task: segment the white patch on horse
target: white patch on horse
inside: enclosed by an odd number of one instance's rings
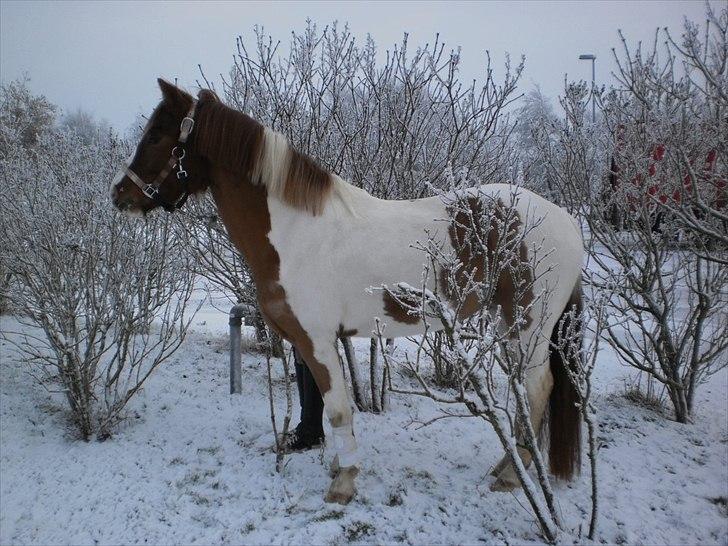
[[[339,458],[338,460],[341,467],[347,467],[357,465],[359,460],[356,442],[352,432],[352,425],[337,427],[332,427],[333,440],[335,451]]]
[[[110,186],[110,193],[113,198],[114,195],[114,191],[116,187],[123,179],[126,173],[123,167],[119,169],[119,170],[113,179]],[[134,157],[137,150],[133,150],[125,162],[125,165],[130,165]]]

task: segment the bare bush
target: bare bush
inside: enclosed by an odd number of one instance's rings
[[[61,128],[67,132],[75,133],[84,144],[88,145],[99,139],[107,138],[112,130],[108,122],[104,120],[97,120],[91,113],[79,108],[75,110],[67,113],[61,119],[60,124]]]
[[[539,148],[546,142],[552,141],[554,126],[558,123],[558,119],[548,98],[537,87],[524,96],[522,105],[518,108],[513,136],[518,147],[518,182],[523,186],[556,203],[560,202],[560,195],[550,176]]]
[[[530,218],[522,225],[515,208],[517,192],[513,193],[510,203],[500,203],[486,193],[470,190],[441,196],[454,213],[454,225],[464,232],[461,243],[477,263],[482,279],[468,272],[468,265],[461,262],[463,247],[447,252],[435,237],[418,246],[426,255],[427,262],[421,286],[415,287],[404,283],[382,288],[411,314],[422,318],[424,330],[414,355],[385,352],[382,339],[387,327],[380,324],[377,333],[384,352],[384,362],[389,374],[391,392],[429,397],[441,405],[442,413],[423,425],[445,418],[479,417],[493,427],[512,464],[542,531],[548,541],[555,541],[561,525],[547,468],[538,445],[538,431],[533,427],[526,385],[526,374],[536,366],[535,356],[549,340],[543,333],[551,317],[547,312],[550,293],[546,288],[533,296],[542,276],[550,272],[549,251],[529,244],[529,256],[525,259],[519,250],[527,235],[539,226],[541,219]],[[587,360],[571,373],[585,411],[590,411],[590,379],[596,355],[596,344],[592,344]],[[576,326],[564,326],[558,339],[560,350],[582,362],[580,337]],[[514,280],[513,300],[507,304],[513,311],[513,318],[507,321],[499,311],[499,287],[503,274]],[[439,386],[427,367],[433,354],[452,368],[450,388]],[[395,384],[393,379],[401,376],[401,369],[416,381],[414,386]],[[476,300],[476,314],[466,318],[461,311]],[[483,204],[482,210],[475,212],[469,203],[474,194]],[[538,478],[534,481],[526,469],[532,460]],[[576,310],[570,315],[572,323],[579,322],[581,317]],[[536,324],[526,327],[528,316],[535,319]],[[441,336],[427,335],[434,330],[442,330]],[[442,275],[447,278],[446,291],[442,288]],[[590,442],[595,457],[596,443]],[[596,528],[596,511],[592,528]],[[468,218],[463,224],[457,218]]]
[[[447,168],[453,165],[466,170],[476,179],[495,181],[501,180],[507,165],[512,168],[514,159],[507,145],[507,137],[512,129],[502,111],[515,99],[513,94],[523,68],[523,62],[513,67],[506,58],[501,84],[496,84],[489,56],[485,60],[485,81],[464,83],[459,78],[460,50],[445,51],[445,46],[437,37],[433,43],[412,51],[407,36],[389,51],[383,64],[377,61],[377,46],[370,37],[359,47],[347,27],[340,28],[335,24],[321,30],[311,23],[304,32],[292,34],[288,55],[280,56],[278,43],[257,28],[252,45],[239,38],[235,65],[222,87],[229,103],[285,135],[298,150],[315,158],[326,168],[380,198],[416,198],[429,194],[429,184],[445,185]]]
[[[7,84],[0,86],[0,153],[10,153],[10,148],[13,143],[20,143],[24,148],[29,148],[35,145],[39,137],[50,132],[55,122],[56,114],[56,107],[47,100],[45,96],[32,94],[29,88],[29,79],[28,75]]]
[[[694,82],[697,29],[688,22],[681,48],[669,37],[664,51],[655,43],[650,51],[630,50],[623,38],[624,57],[617,56],[621,86],[599,95],[600,123],[594,126],[584,118],[588,89],[585,84],[570,84],[561,102],[566,115],[558,125],[555,141],[543,141],[540,148],[552,179],[556,181],[564,202],[588,224],[590,265],[588,279],[592,286],[611,295],[607,302],[610,312],[604,334],[623,362],[646,373],[664,385],[678,421],[688,423],[693,412],[697,386],[711,374],[726,366],[728,343],[728,274],[726,246],[720,235],[726,232],[721,225],[724,210],[718,199],[719,181],[727,179],[725,138],[728,133],[724,88],[714,82],[725,82],[725,45],[727,9],[718,17],[709,12],[714,30],[710,47],[700,55],[702,86]],[[680,77],[676,65],[683,61],[686,72]],[[711,154],[715,160],[705,165]],[[662,62],[659,53],[667,55]]]
[[[615,54],[618,66],[616,77],[625,91],[620,97],[633,107],[630,112],[634,118],[628,128],[636,123],[640,126],[642,145],[648,147],[655,161],[650,165],[652,179],[659,181],[660,190],[651,193],[653,210],[674,219],[677,227],[691,237],[698,253],[706,259],[728,265],[728,113],[728,9],[724,6],[717,12],[707,2],[705,28],[686,20],[679,39],[667,29],[657,32],[651,49],[630,49],[621,33],[622,55]],[[635,134],[625,136],[630,146],[636,142]],[[624,114],[626,109],[615,109],[609,104],[613,114]]]
[[[174,353],[184,338],[191,319],[186,306],[193,288],[193,274],[167,217],[154,215],[142,222],[111,211],[107,188],[126,150],[112,139],[85,145],[74,134],[59,132],[40,138],[34,150],[29,150],[16,140],[0,161],[0,187],[2,207],[0,226],[5,263],[15,280],[7,296],[19,314],[20,332],[2,332],[31,366],[31,373],[44,385],[57,384],[67,400],[80,437],[88,440],[95,432],[100,439],[109,436],[114,425],[123,417],[126,404],[156,368]]]
[[[239,37],[234,64],[228,78],[223,80],[222,91],[227,102],[285,135],[298,150],[314,158],[330,171],[381,198],[417,198],[431,194],[431,186],[444,187],[451,167],[468,172],[475,180],[510,181],[516,168],[516,159],[509,145],[509,137],[513,127],[503,110],[516,99],[514,93],[523,68],[523,61],[513,67],[506,57],[500,84],[496,82],[490,56],[485,57],[484,81],[464,83],[460,79],[460,50],[447,51],[439,39],[413,51],[407,36],[390,50],[382,63],[377,60],[377,47],[371,38],[359,46],[348,29],[334,24],[321,29],[310,23],[302,33],[293,33],[287,55],[279,53],[280,44],[257,28],[252,44]],[[358,406],[369,407],[364,391],[380,391],[375,346],[370,355],[369,390],[359,381],[356,389]],[[378,411],[383,402],[383,395],[376,395],[370,409]]]

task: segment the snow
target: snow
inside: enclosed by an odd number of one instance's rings
[[[130,418],[110,441],[85,443],[75,440],[64,418],[63,399],[32,382],[7,341],[0,346],[0,544],[145,544],[398,543],[542,543],[539,532],[522,494],[490,493],[488,471],[503,455],[495,434],[480,419],[444,419],[422,429],[415,424],[435,416],[438,407],[429,399],[391,395],[391,410],[381,415],[357,414],[354,422],[363,462],[355,500],[349,506],[329,505],[322,500],[330,481],[327,472],[331,454],[315,451],[289,456],[283,473],[277,475],[268,405],[265,360],[258,354],[244,354],[243,395],[228,395],[227,315],[206,305],[194,321],[192,333],[172,359],[160,367],[130,407]],[[700,390],[695,425],[681,425],[620,396],[629,370],[618,364],[614,354],[603,348],[595,374],[596,405],[600,427],[600,516],[598,536],[601,542],[635,544],[728,544],[728,369],[716,374]],[[589,489],[588,465],[583,463],[583,475],[570,484],[558,483],[554,487],[563,519],[571,529],[564,542],[577,541],[588,525]],[[282,415],[284,400],[280,366],[276,366],[278,415]],[[360,362],[368,361],[368,339],[355,343]],[[21,328],[13,317],[1,317],[0,326],[5,332]]]

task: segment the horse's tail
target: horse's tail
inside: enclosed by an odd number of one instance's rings
[[[559,479],[570,479],[579,469],[581,461],[581,414],[578,406],[579,400],[575,386],[570,379],[566,368],[575,369],[581,356],[582,328],[580,317],[582,310],[582,300],[581,279],[576,285],[568,302],[553,330],[551,337],[551,344],[558,344],[564,331],[578,334],[573,339],[578,340],[578,347],[570,348],[563,353],[552,346],[550,353],[550,366],[554,382],[549,401],[550,418],[549,427],[549,456],[551,473]],[[571,321],[576,321],[572,326]]]

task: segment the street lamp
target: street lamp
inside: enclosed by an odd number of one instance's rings
[[[579,60],[591,60],[592,64],[592,87],[591,91],[592,111],[592,122],[595,123],[595,102],[594,98],[595,82],[595,65],[596,55],[592,54],[582,54],[579,56]]]

